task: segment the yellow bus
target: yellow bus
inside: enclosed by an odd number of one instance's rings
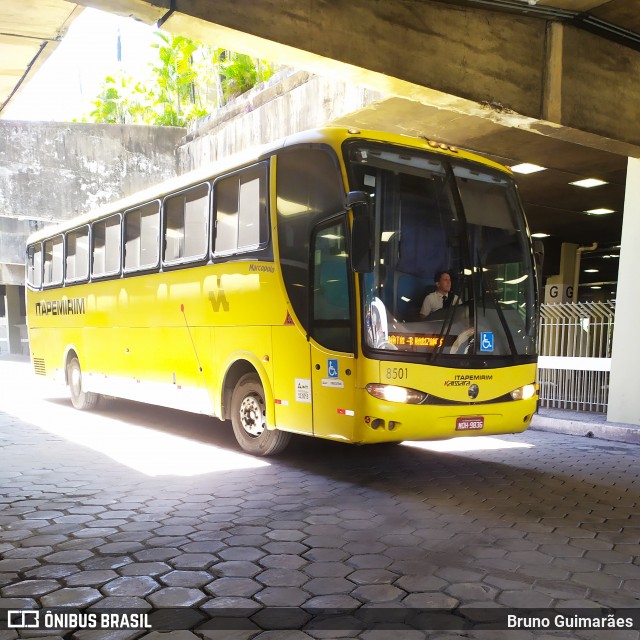
[[[293,135],[282,141],[170,181],[97,211],[34,234],[27,244],[27,304],[31,356],[35,372],[68,385],[73,406],[84,411],[95,408],[101,396],[114,396],[200,413],[230,421],[241,448],[255,455],[280,453],[294,433],[359,444],[439,439],[520,432],[528,427],[537,404],[536,376],[537,288],[530,236],[510,170],[444,143],[387,133],[354,129],[328,128]],[[441,270],[451,275],[453,303],[423,317],[421,308]]]

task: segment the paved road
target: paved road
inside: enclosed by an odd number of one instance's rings
[[[640,446],[536,431],[514,436],[392,447],[352,447],[302,438],[279,459],[256,459],[239,452],[228,427],[206,418],[118,400],[91,414],[74,411],[61,391],[31,377],[28,363],[0,361],[0,608],[89,607],[119,611],[183,607],[237,617],[252,630],[201,630],[147,633],[147,638],[286,639],[359,637],[364,639],[547,638],[639,638],[638,631],[564,630],[555,632],[469,628],[469,619],[485,623],[495,608],[640,608]],[[98,638],[137,638],[146,632],[77,631],[70,627],[44,634],[79,640]],[[310,610],[343,612],[345,629],[320,630],[304,617]],[[298,616],[304,631],[262,631],[262,615]],[[381,609],[382,629],[363,629],[346,612],[360,606]],[[428,624],[415,622],[416,614],[438,610]],[[449,617],[444,613],[459,605],[468,613]],[[0,631],[0,640],[18,638],[17,631]],[[440,631],[417,629],[440,625]]]

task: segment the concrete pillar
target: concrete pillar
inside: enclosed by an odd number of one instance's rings
[[[21,339],[26,323],[26,319],[22,314],[20,300],[20,287],[13,285],[7,285],[5,299],[8,342],[8,349],[10,354],[22,354],[22,346]]]
[[[545,288],[544,303],[562,303],[571,301],[573,297],[575,268],[578,245],[570,243],[562,243],[561,249],[560,270],[559,274],[548,277]]]
[[[638,319],[640,315],[640,297],[638,296],[637,275],[640,271],[640,251],[638,251],[638,238],[640,238],[640,159],[628,158],[622,234],[616,302],[615,323],[612,347],[612,357],[607,419],[611,421],[640,425],[640,395],[638,388],[636,372],[640,355],[640,342],[638,330]]]
[[[8,329],[7,322],[6,299],[6,288],[0,283],[0,355],[8,353]]]

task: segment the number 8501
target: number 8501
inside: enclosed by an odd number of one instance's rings
[[[387,367],[385,377],[388,380],[404,380],[408,379],[408,368],[404,367]]]

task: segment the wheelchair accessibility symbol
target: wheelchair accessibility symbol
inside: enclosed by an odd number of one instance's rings
[[[327,363],[328,371],[327,369],[328,374],[328,378],[339,378],[338,363],[338,359],[328,359]]]
[[[485,352],[494,352],[494,336],[493,332],[480,332],[480,351]]]

